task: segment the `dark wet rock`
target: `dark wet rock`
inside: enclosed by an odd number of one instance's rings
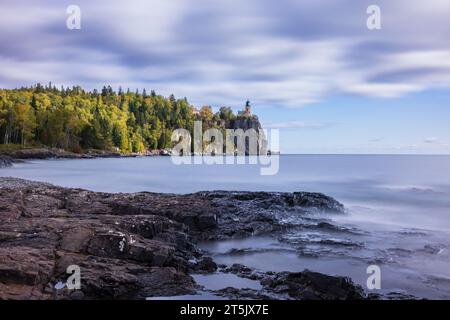
[[[359,248],[364,246],[365,245],[361,242],[356,242],[351,240],[345,239],[323,239],[317,242],[319,243],[319,244],[331,246],[338,246],[351,247],[355,247]]]
[[[219,253],[216,255],[233,256],[237,256],[253,254],[259,253],[278,252],[284,251],[289,252],[295,252],[295,249],[283,248],[233,248],[223,253]]]
[[[40,148],[34,148],[32,149],[24,149],[11,151],[7,152],[8,156],[14,159],[28,160],[31,159],[42,159],[63,158],[90,158],[91,156],[84,154],[79,154],[66,151],[60,149]]]
[[[2,155],[0,157],[7,157],[11,159],[15,162],[20,162],[20,160],[49,159],[80,159],[103,158],[113,158],[125,156],[130,157],[134,157],[138,155],[134,154],[122,155],[119,153],[114,151],[96,150],[88,150],[83,153],[77,153],[69,151],[63,149],[53,148],[25,148],[23,149],[6,151],[2,151]]]
[[[286,300],[355,300],[368,299],[362,287],[356,284],[350,279],[346,277],[332,276],[306,270],[299,272],[264,272],[256,270],[240,264],[236,264],[222,269],[222,272],[230,272],[240,277],[259,281],[263,288],[260,290],[230,288],[214,291],[214,294],[224,296],[233,299],[263,299]],[[371,296],[371,299],[383,298],[380,296]]]
[[[198,217],[198,229],[203,230],[209,229],[213,229],[217,227],[217,216],[214,214],[203,214],[199,216]]]
[[[421,249],[422,252],[430,254],[438,254],[444,251],[444,247],[440,245],[434,245],[426,244],[423,249]]]
[[[215,272],[218,268],[217,264],[215,263],[211,257],[203,257],[195,264],[194,268],[195,272],[200,273],[211,273]]]
[[[292,223],[299,223],[299,218],[320,212],[339,213],[345,213],[343,205],[331,198],[319,193],[310,193],[300,192],[294,193],[272,192],[239,192],[214,191],[210,192],[201,192],[194,195],[203,197],[211,202],[213,211],[217,218],[218,230],[213,230],[213,232],[202,232],[201,239],[224,239],[232,237],[243,237],[263,233],[279,231],[292,226]]]
[[[6,156],[4,156],[0,155],[0,168],[4,167],[8,167],[12,165],[12,161],[10,157]]]
[[[399,231],[397,231],[398,234],[404,236],[420,237],[424,237],[429,236],[429,232],[427,231],[415,228],[410,228]]]
[[[347,233],[356,234],[361,235],[359,234],[364,234],[365,232],[356,228],[352,227],[340,226],[326,221],[322,221],[316,224],[309,227],[314,228],[331,232],[340,233]]]
[[[286,193],[282,192],[234,192],[230,195],[232,199],[240,201],[254,201],[256,206],[263,208],[268,208],[280,206],[309,208],[314,210],[331,212],[343,213],[344,209],[343,205],[336,201],[336,200],[321,193],[301,192]],[[210,197],[221,198],[227,198],[227,192],[221,191],[210,192]]]
[[[287,201],[295,206],[299,206],[307,208],[312,208],[313,210],[340,213],[344,212],[344,206],[338,202],[334,199],[321,193],[294,192],[294,193],[286,195]]]
[[[298,193],[295,197],[288,193],[232,192],[205,192],[183,195],[148,193],[120,194],[99,193],[78,189],[61,188],[49,184],[10,178],[0,178],[0,283],[0,299],[141,299],[147,297],[194,294],[196,286],[189,273],[193,266],[210,273],[218,268],[211,259],[202,257],[194,242],[201,239],[220,239],[276,230],[284,227],[277,213],[298,215],[307,214],[317,210],[332,211],[340,207],[337,202],[326,197],[321,202],[319,194]],[[69,265],[78,265],[81,270],[81,290],[76,291],[67,289],[64,284],[68,276],[66,270]],[[241,266],[235,265],[231,269],[250,278],[261,277]],[[294,281],[288,280],[289,291],[295,297]],[[312,209],[312,203],[320,204],[320,209]],[[283,284],[283,279],[280,275],[276,280]],[[297,199],[292,203],[285,199]]]
[[[79,299],[131,299],[164,295],[189,294],[194,292],[194,282],[188,274],[188,261],[195,252],[195,246],[190,239],[185,225],[163,215],[154,215],[149,212],[136,212],[130,203],[130,210],[115,211],[111,198],[122,199],[121,195],[98,194],[81,190],[61,188],[41,183],[37,183],[16,179],[0,179],[0,267],[0,299]],[[69,265],[79,265],[81,272],[81,289],[78,293],[63,287],[58,290],[55,286],[59,282],[64,283],[68,276],[66,270]]]
[[[369,293],[367,297],[367,299],[372,300],[422,300],[422,299],[406,293],[404,292],[390,292],[388,293],[383,294],[375,293]]]
[[[220,296],[225,297],[231,300],[276,300],[280,298],[276,295],[272,295],[269,293],[247,288],[245,289],[239,289],[231,287],[228,287],[220,290],[214,291],[214,294]]]
[[[298,254],[302,256],[307,256],[318,257],[325,253],[330,253],[336,255],[345,254],[346,252],[365,247],[364,242],[356,241],[350,238],[344,238],[333,233],[322,233],[305,231],[300,229],[293,228],[278,236],[279,241],[287,243],[296,249]]]
[[[169,149],[162,149],[161,151],[160,149],[159,155],[162,156],[170,156],[171,154],[171,150]]]
[[[331,276],[307,270],[301,272],[285,272],[279,273],[272,277],[265,278],[261,282],[265,289],[280,294],[286,293],[291,299],[301,299],[314,300],[318,299],[323,300],[357,300],[366,298],[364,291],[360,286],[355,284],[350,278],[344,277]]]
[[[241,264],[234,264],[231,266],[221,266],[220,271],[226,273],[232,273],[240,277],[245,278],[252,280],[259,280],[257,281],[264,279],[267,275],[268,274],[251,268]]]
[[[233,273],[240,274],[250,274],[252,271],[252,269],[248,267],[241,264],[234,264],[230,267],[229,271]]]

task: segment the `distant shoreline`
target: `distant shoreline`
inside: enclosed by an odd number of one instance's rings
[[[160,149],[148,150],[144,152],[134,153],[120,153],[115,151],[99,150],[93,149],[78,153],[58,148],[40,147],[6,148],[2,149],[0,144],[0,168],[10,166],[14,163],[20,163],[27,160],[38,160],[61,159],[85,159],[108,158],[126,158],[145,157],[170,156],[172,152],[168,149]],[[450,156],[449,154],[345,154],[331,154],[293,153],[283,153],[282,156],[295,156],[299,155],[306,156]],[[272,153],[272,155],[281,155],[281,153]],[[196,157],[201,155],[192,155]]]
[[[148,150],[144,152],[134,153],[121,153],[113,151],[101,150],[88,150],[84,152],[77,153],[58,148],[38,147],[26,147],[22,148],[15,148],[8,150],[4,150],[0,149],[0,167],[5,167],[15,162],[22,162],[25,160],[36,160],[59,159],[84,159],[107,158],[125,158],[144,157],[167,156],[171,156],[171,150],[167,149],[160,149]],[[279,153],[275,154],[279,156]]]
[[[20,163],[29,160],[38,160],[61,159],[84,159],[107,158],[128,158],[146,156],[144,157],[161,156],[168,156],[171,154],[166,150],[150,150],[140,153],[129,153],[123,154],[118,152],[101,150],[91,150],[81,153],[77,153],[56,148],[35,147],[37,148],[27,148],[8,150],[0,150],[0,167],[8,167],[15,163]]]

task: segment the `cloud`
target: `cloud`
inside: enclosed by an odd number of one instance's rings
[[[321,101],[334,94],[347,93],[378,98],[398,97],[419,91],[450,86],[450,33],[447,20],[450,15],[450,2],[443,0],[433,0],[411,6],[410,1],[402,0],[393,1],[379,0],[378,4],[382,10],[382,30],[368,31],[365,24],[367,3],[349,0],[302,2],[289,0],[278,3],[268,0],[229,1],[183,0],[137,0],[132,4],[82,0],[78,1],[82,14],[82,30],[67,30],[65,26],[66,8],[59,0],[36,1],[3,1],[0,16],[0,64],[1,68],[0,83],[1,87],[13,87],[49,81],[59,85],[80,84],[92,89],[108,84],[125,87],[154,89],[165,95],[173,93],[181,97],[186,96],[196,105],[208,104],[240,106],[247,97],[257,105],[281,106],[294,108]]]
[[[429,137],[425,139],[424,142],[430,144],[431,144],[435,143],[439,141],[438,138],[434,137]]]
[[[333,125],[332,123],[307,122],[299,121],[287,121],[283,122],[272,122],[264,123],[263,126],[264,128],[289,129],[320,129],[327,128]]]

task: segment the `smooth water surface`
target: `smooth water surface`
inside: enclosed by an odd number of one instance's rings
[[[11,176],[34,180],[50,182],[61,186],[84,188],[96,191],[115,192],[134,192],[141,191],[187,193],[205,190],[285,191],[319,191],[334,197],[345,205],[348,210],[347,215],[326,215],[316,218],[320,221],[326,221],[338,228],[332,229],[299,229],[280,235],[202,244],[203,249],[210,252],[218,262],[227,264],[240,263],[262,270],[281,271],[300,271],[307,268],[325,273],[350,276],[364,287],[367,278],[366,269],[369,264],[381,265],[382,273],[382,291],[402,291],[423,297],[436,298],[450,298],[450,156],[331,155],[286,155],[280,157],[280,171],[274,176],[260,176],[260,165],[174,165],[169,157],[32,161],[0,169],[0,176]],[[245,249],[238,255],[234,249]],[[208,285],[206,277],[204,284]]]

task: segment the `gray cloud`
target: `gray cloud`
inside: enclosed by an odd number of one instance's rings
[[[285,121],[283,122],[270,122],[264,123],[263,127],[269,129],[273,128],[280,129],[321,129],[330,127],[335,125],[335,123],[310,122],[298,121]]]
[[[65,24],[67,3],[56,1],[2,1],[0,16],[0,69],[0,87],[13,87],[49,81],[59,85],[81,84],[89,88],[98,88],[105,84],[122,87],[155,89],[163,94],[174,93],[178,96],[186,96],[195,104],[224,104],[238,106],[247,97],[256,104],[295,107],[319,101],[334,93],[349,93],[377,97],[394,97],[435,87],[449,87],[450,51],[448,21],[450,3],[445,0],[433,0],[411,4],[409,0],[377,1],[382,10],[382,31],[368,31],[365,25],[366,15],[365,10],[371,1],[338,0],[333,2],[321,0],[307,3],[291,0],[276,3],[271,0],[228,1],[184,0],[139,0],[132,3],[81,0],[77,3],[82,9],[82,30],[67,30]]]
[[[435,137],[429,137],[425,139],[424,142],[430,144],[438,142],[438,139]]]

